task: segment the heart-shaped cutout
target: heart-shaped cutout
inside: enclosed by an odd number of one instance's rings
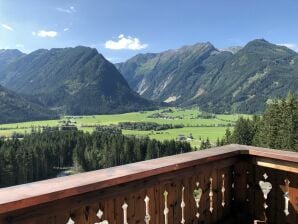
[[[200,188],[196,189],[195,189],[193,193],[193,195],[196,201],[200,201],[202,194],[202,189]]]
[[[272,188],[272,184],[269,182],[259,181],[259,185],[263,193],[265,199],[267,199],[268,194],[269,194]]]

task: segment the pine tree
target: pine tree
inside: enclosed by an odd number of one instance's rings
[[[250,145],[252,144],[255,133],[255,130],[253,122],[249,119],[246,119],[242,117],[240,117],[236,123],[234,129],[234,131],[232,137],[233,141],[239,144],[246,145]]]
[[[212,147],[210,141],[208,137],[207,138],[205,145],[205,148],[211,148]]]
[[[221,146],[221,144],[219,138],[217,138],[216,145],[217,146]]]
[[[153,141],[149,141],[148,145],[147,146],[147,151],[145,159],[147,160],[155,158],[154,157],[154,149],[155,145]]]
[[[206,149],[206,145],[204,140],[202,138],[200,146],[200,150]]]
[[[229,128],[227,128],[225,134],[225,141],[224,139],[225,144],[231,144],[232,142],[232,134]]]

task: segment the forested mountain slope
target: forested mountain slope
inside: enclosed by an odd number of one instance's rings
[[[130,59],[124,63],[120,63],[116,65],[119,70],[127,80],[132,88],[146,98],[169,102],[175,105],[184,106],[197,105],[206,110],[219,113],[227,112],[256,113],[263,111],[267,101],[277,97],[284,97],[290,91],[298,94],[298,54],[295,52],[285,47],[272,44],[262,39],[258,39],[248,43],[247,45],[233,53],[219,50],[209,43],[202,43],[156,54],[140,54]]]
[[[36,104],[32,103],[10,91],[0,86],[0,123],[9,123],[25,121],[32,120],[44,120],[46,119],[57,118],[57,115],[53,112],[43,108]]]
[[[7,88],[20,94],[44,107],[52,109],[62,113],[77,115],[89,114],[115,113],[154,108],[155,104],[150,101],[143,99],[139,95],[132,91],[126,81],[115,67],[114,65],[109,62],[95,49],[80,46],[75,48],[66,48],[46,50],[41,49],[24,56],[12,62],[0,69],[0,83]]]

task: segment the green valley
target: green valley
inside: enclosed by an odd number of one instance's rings
[[[222,138],[227,127],[231,127],[232,128],[237,119],[241,116],[246,117],[250,117],[250,115],[240,114],[229,115],[221,114],[212,115],[210,118],[197,108],[190,108],[186,109],[178,108],[166,108],[158,110],[126,113],[122,114],[85,116],[68,116],[64,117],[59,120],[55,120],[35,121],[0,125],[0,136],[9,137],[16,133],[24,134],[26,133],[30,133],[32,129],[37,130],[47,126],[51,127],[59,125],[63,121],[69,120],[71,124],[75,125],[78,129],[87,132],[93,132],[97,126],[117,125],[121,122],[153,122],[161,125],[164,124],[180,125],[184,127],[156,131],[152,130],[140,131],[142,130],[130,130],[124,129],[122,130],[125,135],[130,135],[147,136],[152,139],[161,140],[167,140],[180,138],[184,138],[191,143],[192,146],[197,147],[200,145],[201,139],[205,139],[209,138],[211,142],[215,143],[218,138]]]

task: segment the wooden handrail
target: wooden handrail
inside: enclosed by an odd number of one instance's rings
[[[240,153],[247,153],[252,156],[256,156],[261,157],[275,159],[284,161],[289,162],[298,163],[298,153],[296,152],[283,150],[279,150],[264,148],[259,147],[249,146],[238,145],[239,149],[240,149]]]
[[[71,176],[57,178],[26,184],[0,189],[0,214],[11,212],[18,210],[53,201],[87,193],[122,184],[133,181],[135,181],[154,176],[198,165],[244,155],[260,158],[264,158],[283,161],[293,165],[294,169],[298,162],[298,153],[285,151],[274,150],[256,147],[239,145],[234,144],[232,145],[224,146],[206,150],[193,152],[135,163],[94,171],[84,173]]]

